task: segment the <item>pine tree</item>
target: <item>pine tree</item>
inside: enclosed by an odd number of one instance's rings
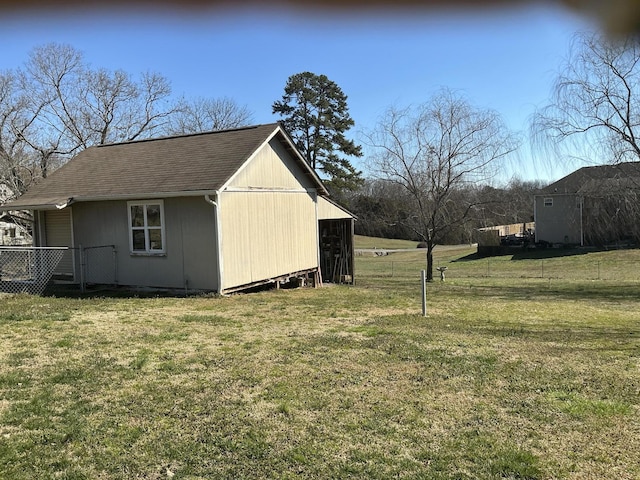
[[[333,194],[338,194],[343,190],[354,190],[363,182],[362,173],[354,168],[350,161],[340,154],[356,157],[362,157],[361,147],[345,137],[344,133],[353,126],[354,122],[348,112],[347,97],[336,83],[330,80],[324,75],[319,75],[309,72],[303,72],[288,77],[282,100],[274,102],[272,107],[273,111],[283,117],[282,123],[311,167],[324,174],[328,188]]]

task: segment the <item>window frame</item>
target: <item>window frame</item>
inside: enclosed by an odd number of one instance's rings
[[[131,255],[157,256],[166,255],[166,239],[165,226],[164,203],[163,199],[153,199],[149,200],[127,201],[128,234],[129,238],[129,250]],[[160,226],[148,226],[147,211],[149,206],[154,206],[159,205],[160,215]],[[132,223],[132,207],[139,206],[143,207],[143,221],[144,225],[140,227],[134,227]],[[144,231],[145,243],[145,250],[135,250],[133,236],[134,231]],[[150,231],[159,229],[162,246],[161,250],[151,248]]]
[[[553,207],[553,197],[544,197],[543,202],[544,207]]]

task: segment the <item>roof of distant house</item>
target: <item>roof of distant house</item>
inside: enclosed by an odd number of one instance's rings
[[[320,179],[298,152],[290,138],[278,122],[234,129],[97,146],[87,148],[15,201],[0,208],[14,210],[38,207],[59,208],[73,201],[118,199],[130,197],[147,198],[154,196],[196,195],[221,189],[257,150],[268,141],[277,136],[316,186],[321,194],[327,193]]]
[[[617,164],[583,167],[542,189],[539,194],[574,194],[579,193],[588,194],[596,192],[609,191],[618,188],[640,188],[640,162],[629,162]]]

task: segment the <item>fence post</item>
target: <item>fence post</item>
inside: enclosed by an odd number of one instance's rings
[[[79,250],[80,272],[80,287],[81,293],[85,293],[85,273],[86,275],[85,268],[86,268],[85,253],[83,248],[81,244],[79,244]]]
[[[423,318],[427,316],[426,290],[426,272],[425,270],[421,270],[421,279],[422,291],[421,289],[422,295],[422,312]]]
[[[114,270],[114,284],[118,285],[118,275],[117,252],[117,248],[114,244],[112,247],[112,253]]]

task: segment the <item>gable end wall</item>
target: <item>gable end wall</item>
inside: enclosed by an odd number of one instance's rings
[[[556,194],[552,195],[541,195],[535,197],[535,219],[536,241],[544,241],[556,244],[572,244],[577,245],[581,244],[581,212],[578,203],[578,197],[572,194],[568,195],[563,195]],[[553,198],[553,206],[545,206],[544,203],[545,198]]]
[[[277,137],[272,139],[258,151],[252,158],[232,179],[227,188],[232,190],[237,189],[300,190],[315,190],[315,187],[296,160],[289,154]]]

